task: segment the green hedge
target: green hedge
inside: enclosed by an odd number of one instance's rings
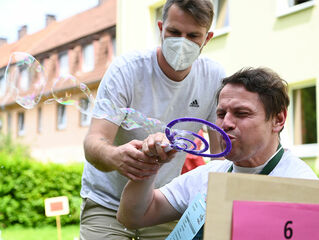
[[[30,159],[27,149],[20,145],[12,146],[12,143],[2,144],[8,140],[0,136],[0,228],[4,228],[8,226],[17,225],[22,225],[28,227],[35,227],[55,224],[55,217],[46,217],[44,207],[44,199],[51,197],[63,196],[67,196],[69,200],[70,213],[61,217],[61,224],[66,225],[79,223],[81,199],[79,194],[81,185],[81,177],[83,168],[83,164],[79,163],[67,165],[49,163],[45,164]]]

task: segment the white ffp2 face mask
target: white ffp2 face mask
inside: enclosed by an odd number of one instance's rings
[[[168,63],[175,71],[184,70],[191,66],[194,61],[196,60],[200,53],[200,51],[203,46],[205,42],[205,40],[199,48],[199,45],[183,37],[168,37],[163,40],[162,51],[165,58]],[[206,41],[206,36],[205,39]]]

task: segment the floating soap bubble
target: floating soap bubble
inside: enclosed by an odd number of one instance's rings
[[[125,114],[125,118],[123,120],[121,124],[122,127],[127,130],[131,130],[137,128],[143,128],[149,133],[153,133],[156,131],[161,131],[165,128],[165,124],[163,123],[159,120],[154,118],[150,118],[132,108],[122,108],[119,110]]]
[[[79,82],[74,76],[70,75],[64,75],[66,76],[61,76],[55,80],[51,90],[53,99],[49,99],[44,102],[49,103],[54,100],[63,105],[68,105],[75,106],[82,114],[91,115],[93,110],[94,102],[94,98],[86,84]]]
[[[45,75],[43,67],[41,65],[34,57],[27,53],[23,52],[15,52],[11,54],[5,73],[5,80],[9,90],[6,95],[2,104],[3,106],[6,102],[11,100],[14,101],[23,107],[27,109],[31,109],[38,104],[42,96],[47,81]]]
[[[143,128],[147,133],[153,133],[157,131],[161,131],[165,128],[165,124],[159,120],[154,118],[150,118],[132,108],[120,108],[115,105],[111,100],[107,99],[100,99],[95,102],[96,107],[94,112],[92,116],[99,119],[106,119],[116,123],[126,130],[131,130],[139,128]],[[107,108],[107,114],[105,111]]]
[[[92,114],[92,117],[99,119],[106,119],[119,125],[121,124],[125,117],[125,113],[120,110],[111,100],[107,99],[97,99],[99,100],[95,100],[95,110]],[[107,109],[107,113],[106,111]]]

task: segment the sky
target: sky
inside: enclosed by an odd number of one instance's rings
[[[28,34],[36,32],[44,28],[45,26],[45,18],[46,14],[52,14],[56,16],[57,21],[59,21],[91,8],[94,7],[98,4],[98,0],[0,0],[0,37],[7,38],[8,43],[13,43],[11,42],[17,41],[18,31],[19,28],[24,25],[27,25],[28,30]]]

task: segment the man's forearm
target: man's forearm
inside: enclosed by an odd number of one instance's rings
[[[84,143],[84,149],[86,160],[88,161],[99,170],[107,172],[115,170],[115,168],[114,164],[112,160],[112,152],[114,151],[116,147],[111,144],[108,140],[102,137],[90,136],[90,135],[85,138]]]
[[[154,181],[156,174],[148,179],[141,181],[129,181],[125,187],[122,193],[120,205],[117,215],[117,219],[128,228],[133,228],[133,229],[142,227],[147,226],[147,218],[146,214],[152,203],[154,195]]]

